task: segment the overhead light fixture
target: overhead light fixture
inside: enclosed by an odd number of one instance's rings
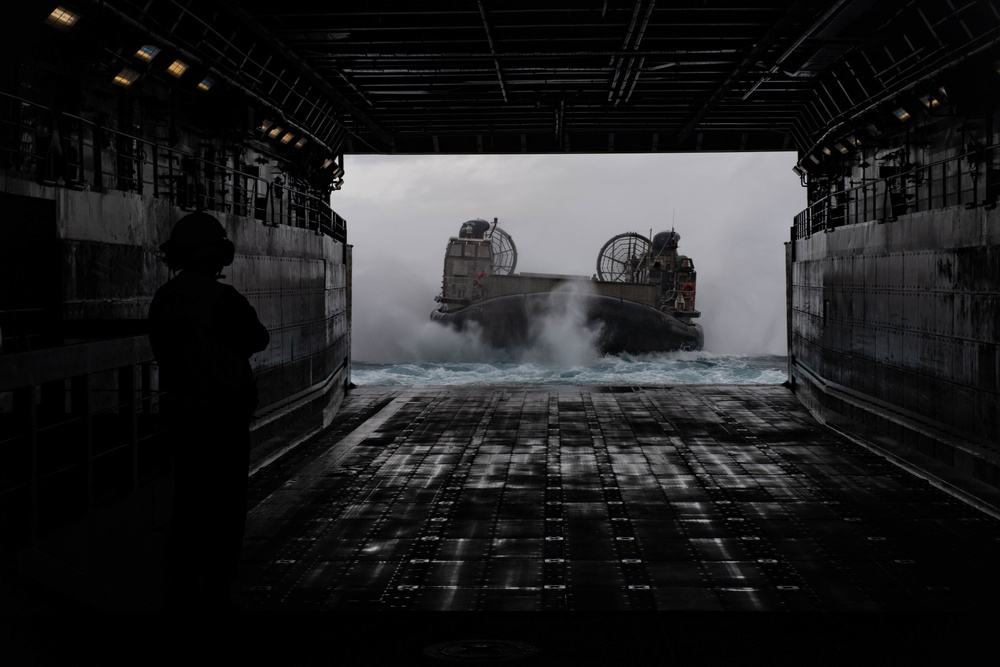
[[[197,89],[207,92],[215,85],[215,81],[209,77],[205,77],[202,81],[197,84]]]
[[[329,167],[333,162],[333,159],[329,158],[327,158],[323,163],[321,169],[325,169]]]
[[[45,20],[46,24],[61,30],[67,30],[73,26],[79,19],[80,15],[64,7],[57,6]]]
[[[933,109],[947,103],[947,91],[943,86],[939,86],[935,93],[926,94],[919,98],[924,107],[928,109]]]
[[[273,139],[278,137],[281,133],[283,129],[279,126],[275,125],[270,130],[268,133],[268,136]]]
[[[307,140],[304,136],[297,141],[294,145],[295,148],[300,149],[307,143]]]
[[[838,142],[834,144],[834,146],[841,154],[845,154],[849,151],[848,150],[845,146]]]
[[[854,146],[860,146],[862,142],[853,135],[848,135],[845,140],[850,144]]]
[[[822,149],[823,153],[828,156],[832,154],[832,152],[830,148],[825,146]]]
[[[288,144],[294,137],[294,135],[290,132],[288,132],[283,135],[279,141],[283,144]]]
[[[905,121],[909,120],[911,116],[904,108],[901,107],[896,109],[893,113],[900,121]]]
[[[261,122],[258,128],[261,132],[265,132],[272,127],[273,123],[271,120],[266,119]]]
[[[161,49],[153,45],[144,45],[138,49],[134,56],[139,59],[148,62],[155,58],[160,53]]]
[[[186,72],[189,67],[189,65],[182,61],[178,59],[175,60],[168,66],[167,71],[174,76],[179,78]]]
[[[140,74],[134,70],[127,68],[123,68],[114,78],[112,82],[123,87],[130,87],[140,76]]]
[[[815,155],[811,154],[809,156],[810,160],[814,162],[815,164],[819,164],[820,162],[818,158]]]

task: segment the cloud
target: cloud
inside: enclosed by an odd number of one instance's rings
[[[435,344],[435,329],[423,329],[440,288],[445,246],[466,219],[496,217],[518,246],[518,271],[592,275],[601,246],[615,234],[633,230],[646,235],[675,227],[681,235],[680,250],[694,259],[698,275],[698,302],[709,352],[784,354],[786,349],[784,244],[794,215],[805,207],[805,193],[791,169],[796,157],[791,153],[589,155],[349,156],[345,186],[332,199],[334,209],[348,220],[348,239],[354,246],[354,358],[367,361],[412,361],[420,352],[412,343],[417,334],[427,337],[426,345]]]

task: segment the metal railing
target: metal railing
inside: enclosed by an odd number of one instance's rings
[[[973,206],[995,206],[1000,192],[1000,170],[993,166],[999,145],[978,147],[950,157],[920,166],[880,167],[880,176],[825,195],[795,216],[792,228],[792,240],[804,239],[818,232],[831,231],[839,227],[865,222],[890,222],[905,214],[957,205]]]
[[[0,353],[19,352],[34,349],[41,346],[40,340],[42,336],[39,332],[44,329],[46,311],[42,308],[20,308],[16,309],[0,309]]]
[[[201,155],[178,149],[105,126],[69,113],[57,113],[48,108],[0,91],[0,167],[46,184],[62,184],[70,188],[100,191],[115,190],[164,199],[183,208],[223,212],[252,218],[267,224],[308,228],[346,243],[346,222],[320,197],[295,182],[288,183],[280,176],[270,180],[260,177],[260,166],[244,164],[239,153],[227,155],[210,143],[200,147]]]
[[[6,540],[22,543],[94,511],[100,506],[134,491],[169,471],[169,461],[159,414],[158,373],[145,335],[0,356],[0,526]]]

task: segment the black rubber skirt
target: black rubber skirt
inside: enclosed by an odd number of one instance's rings
[[[437,310],[431,313],[431,319],[461,330],[469,329],[473,323],[478,326],[482,339],[492,346],[506,348],[530,345],[550,318],[573,318],[583,326],[597,331],[596,344],[602,353],[639,353],[680,350],[700,350],[703,345],[704,337],[701,325],[686,323],[670,315],[638,303],[606,296],[566,292],[548,292],[505,296],[486,300],[456,311],[444,312]]]

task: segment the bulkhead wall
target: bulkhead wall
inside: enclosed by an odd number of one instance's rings
[[[319,385],[334,383],[331,389],[342,397],[349,377],[350,338],[349,301],[350,252],[346,244],[306,228],[268,224],[243,216],[212,212],[225,226],[237,250],[233,264],[225,269],[222,282],[229,283],[246,296],[272,337],[268,348],[250,358],[259,389],[261,411]],[[48,290],[43,302],[28,304],[48,310],[51,324],[62,331],[63,343],[143,333],[149,305],[157,288],[172,276],[160,257],[159,246],[168,239],[174,223],[188,212],[164,200],[115,190],[105,193],[42,185],[22,179],[7,179],[5,196],[20,201],[54,202],[48,215],[54,215],[55,246],[61,261],[57,289]],[[50,264],[31,267],[38,275],[19,275],[26,284],[45,278],[55,268]]]
[[[873,443],[944,466],[945,473],[1000,488],[1000,453],[996,448],[1000,414],[998,395],[1000,315],[1000,208],[956,206],[899,216],[894,222],[868,222],[840,227],[791,242],[789,257],[790,283],[790,364],[793,383],[806,404],[830,423]]]

